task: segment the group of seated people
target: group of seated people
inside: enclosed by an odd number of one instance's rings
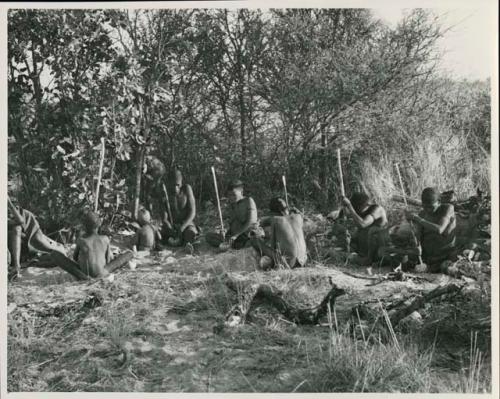
[[[439,263],[454,256],[456,221],[452,204],[441,204],[438,192],[431,187],[422,191],[422,210],[418,215],[406,210],[406,219],[411,222],[415,240],[406,247],[397,247],[391,244],[388,229],[387,213],[382,206],[370,203],[369,198],[365,193],[354,192],[350,199],[342,197],[343,212],[351,218],[357,226],[357,232],[353,237],[352,246],[363,258],[367,266],[385,259],[396,257],[406,264],[415,264],[417,258],[422,257],[428,268],[426,271],[439,271]],[[221,250],[236,249],[252,246],[260,256],[260,267],[265,270],[282,266],[291,268],[305,266],[307,261],[307,249],[303,229],[303,215],[295,208],[289,208],[282,198],[272,198],[269,204],[270,215],[259,220],[255,201],[250,197],[244,195],[244,183],[237,179],[228,185],[226,195],[230,203],[226,214],[229,218],[228,231],[206,232],[205,237],[207,243]],[[167,181],[170,183],[168,191],[173,195],[167,204],[167,190],[164,184],[161,199],[163,218],[160,229],[152,225],[151,209],[141,208],[137,216],[138,227],[134,244],[139,251],[156,249],[158,243],[174,246],[185,246],[191,250],[201,231],[195,222],[196,206],[192,186],[183,182],[182,173],[176,169]],[[33,213],[16,207],[9,201],[9,264],[14,275],[19,275],[21,250],[24,246],[28,251],[57,251],[65,254],[64,247],[43,234]],[[112,260],[109,237],[98,234],[102,219],[94,212],[85,212],[82,222],[84,232],[77,240],[73,257],[83,272],[93,277],[105,275],[105,266]]]

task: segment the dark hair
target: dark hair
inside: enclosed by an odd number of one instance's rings
[[[87,232],[91,232],[95,229],[100,227],[102,222],[98,214],[92,211],[88,211],[83,215],[83,219],[82,221],[84,228]]]
[[[183,180],[183,176],[181,171],[177,168],[175,168],[170,172],[169,177],[170,182],[173,184],[178,183],[176,182],[181,181]]]
[[[283,199],[278,197],[275,197],[270,200],[269,204],[269,208],[272,212],[277,213],[281,213],[287,209],[286,203]]]
[[[439,199],[439,195],[436,189],[432,187],[426,187],[422,192],[421,199],[423,204],[424,203],[431,204],[437,202]]]
[[[230,191],[237,188],[243,188],[244,185],[242,181],[240,180],[234,180],[230,182],[227,188],[227,191]]]
[[[354,192],[351,197],[350,200],[353,207],[357,212],[361,211],[368,203],[369,199],[368,195],[362,192]]]

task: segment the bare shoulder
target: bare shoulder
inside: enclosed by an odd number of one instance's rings
[[[297,223],[303,223],[303,218],[301,214],[299,213],[292,213],[289,215],[289,219],[294,222]]]
[[[193,190],[191,185],[189,184],[184,184],[184,191],[187,195],[191,195],[193,194]]]
[[[251,197],[246,197],[248,206],[252,207],[256,207],[256,204],[253,198]]]
[[[451,204],[442,204],[441,207],[442,209],[441,214],[444,216],[452,216],[454,213],[454,206]]]
[[[373,212],[375,215],[381,217],[386,215],[386,211],[385,208],[380,205],[376,204]]]

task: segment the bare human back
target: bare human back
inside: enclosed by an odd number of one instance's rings
[[[104,277],[109,274],[105,267],[110,260],[110,241],[108,237],[95,234],[78,239],[76,249],[78,253],[75,259],[78,263],[83,273],[92,277]]]
[[[77,240],[74,256],[75,261],[77,261],[83,273],[92,277],[106,277],[110,273],[104,268],[112,259],[110,248],[110,239],[106,236],[99,235],[97,231],[100,227],[101,221],[98,215],[93,212],[88,212],[85,216],[83,222],[85,229],[85,235]]]

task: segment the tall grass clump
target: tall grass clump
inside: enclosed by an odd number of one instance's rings
[[[436,135],[435,137],[427,137],[415,141],[414,145],[406,150],[408,155],[399,161],[400,169],[407,196],[418,199],[423,189],[427,187],[435,187],[440,191],[454,190],[458,199],[465,199],[475,194],[477,188],[484,190],[489,190],[490,184],[490,156],[485,154],[478,157],[471,156],[465,139],[461,136],[448,135],[444,137]],[[395,167],[397,160],[402,154],[397,154],[393,156],[384,156],[375,160],[367,158],[361,159],[357,168],[357,172],[361,188],[378,203],[384,206],[389,204],[393,195],[402,195]]]
[[[298,390],[304,392],[429,392],[431,387],[432,379],[430,367],[432,358],[432,351],[422,351],[415,345],[398,343],[392,340],[386,344],[381,340],[354,340],[347,330],[339,333],[332,333],[328,351],[328,356],[324,356],[309,369],[309,375],[306,382]]]

